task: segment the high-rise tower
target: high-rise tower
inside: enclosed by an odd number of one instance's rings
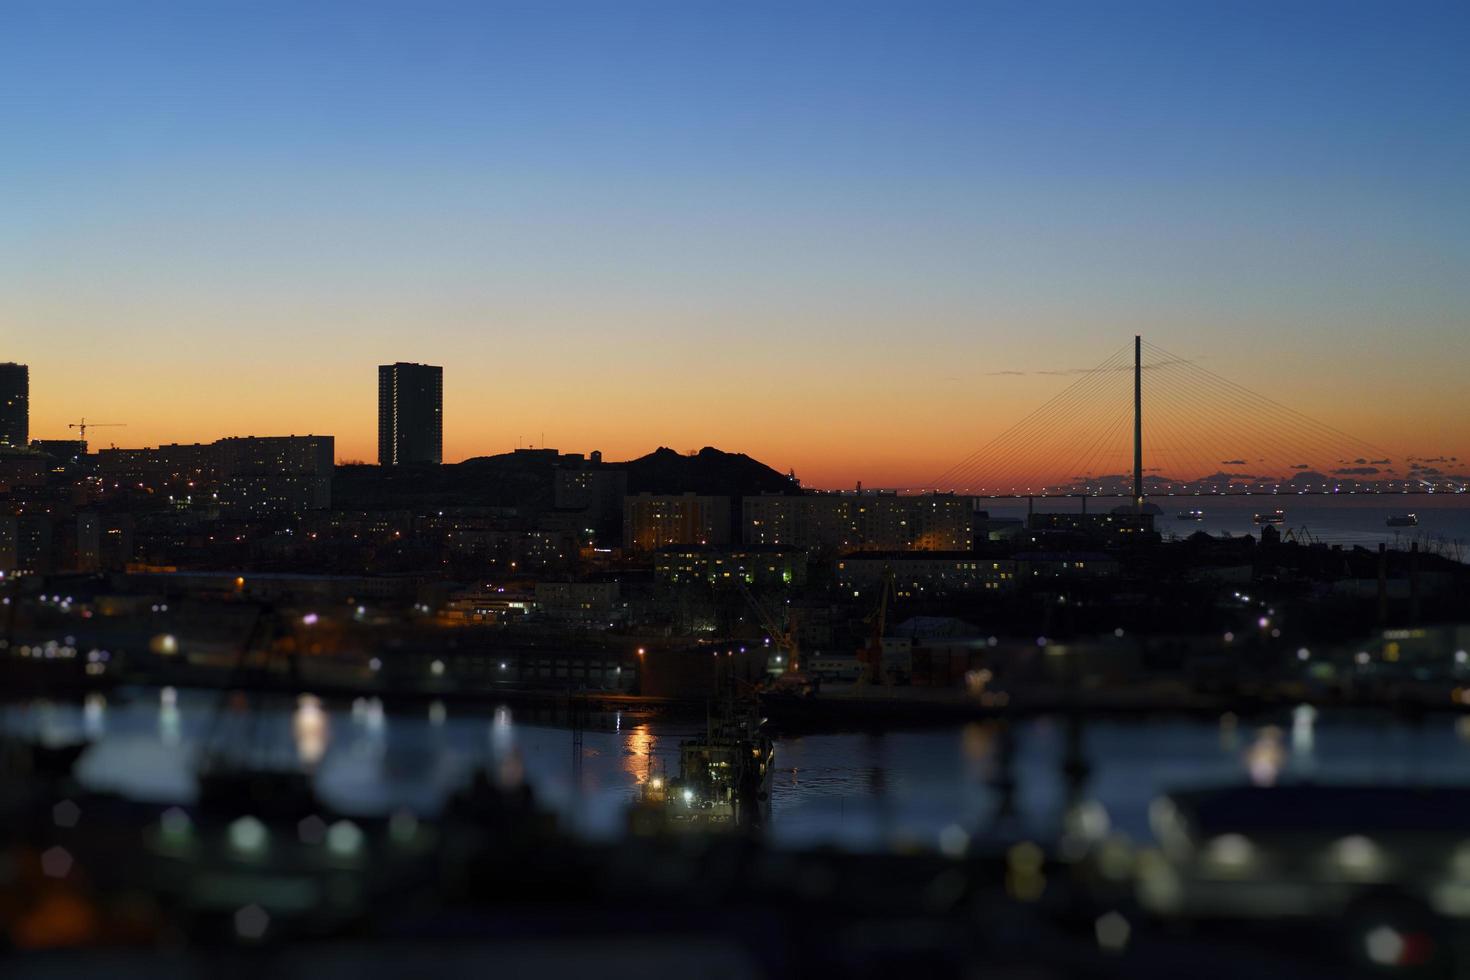
[[[379,463],[383,466],[442,463],[442,367],[412,363],[400,362],[379,367]]]
[[[23,448],[29,446],[28,381],[28,369],[26,365],[11,363],[0,363],[0,446]]]

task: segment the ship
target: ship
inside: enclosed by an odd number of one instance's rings
[[[1413,513],[1389,516],[1385,524],[1390,527],[1413,527],[1418,525],[1417,515]]]
[[[755,704],[729,701],[710,719],[705,733],[680,742],[679,777],[670,781],[653,772],[642,788],[640,804],[646,809],[659,809],[670,824],[703,830],[739,829],[759,830],[768,818],[770,794],[774,775],[774,742],[764,731]]]
[[[1253,519],[1255,524],[1260,525],[1277,525],[1285,523],[1286,517],[1284,510],[1279,509],[1269,512],[1255,514]]]
[[[1192,510],[1180,511],[1176,516],[1178,520],[1185,521],[1202,521],[1205,517],[1203,510],[1193,509]]]

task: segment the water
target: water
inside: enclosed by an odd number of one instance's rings
[[[188,802],[194,793],[192,770],[200,745],[213,735],[256,746],[262,760],[311,766],[326,804],[347,814],[383,814],[403,805],[430,815],[475,766],[514,753],[541,798],[579,834],[606,839],[621,833],[626,807],[655,760],[676,773],[678,743],[701,726],[625,713],[606,715],[585,732],[580,785],[575,782],[571,733],[565,728],[520,722],[509,709],[472,713],[441,709],[388,716],[370,707],[282,707],[219,717],[216,694],[184,691],[171,703],[154,691],[104,703],[95,695],[84,705],[36,702],[0,707],[0,728],[57,742],[88,736],[96,741],[79,763],[79,775],[87,785],[146,800]],[[1470,727],[1446,716],[1411,725],[1374,716],[1298,709],[1270,717],[1237,721],[1167,719],[1091,722],[1080,738],[1091,772],[1083,795],[1103,806],[1114,829],[1137,840],[1148,838],[1148,804],[1165,790],[1269,778],[1416,784],[1470,781]],[[978,833],[993,827],[1000,798],[993,786],[1000,746],[1000,729],[979,723],[923,732],[815,735],[778,740],[770,832],[777,844],[875,850],[908,844],[933,846],[948,827]],[[1046,838],[1058,828],[1069,792],[1062,772],[1068,736],[1061,721],[1043,718],[1017,724],[1014,757],[1017,821],[1010,829]]]
[[[1287,519],[1277,530],[1306,529],[1313,537],[1334,544],[1375,548],[1379,542],[1407,547],[1411,540],[1425,544],[1464,545],[1465,557],[1470,557],[1470,494],[1347,494],[1328,496],[1281,493],[1241,495],[1182,495],[1150,497],[1164,512],[1156,517],[1156,529],[1165,536],[1187,536],[1201,530],[1213,535],[1260,535],[1261,528],[1253,523],[1254,514],[1282,509]],[[981,502],[995,518],[1024,518],[1027,508],[1025,500],[996,500]],[[1077,498],[1034,498],[1037,512],[1077,512],[1082,504]],[[1385,523],[1390,516],[1415,513],[1420,521],[1416,528],[1388,528]],[[1102,513],[1124,502],[1114,498],[1088,499],[1088,510]],[[1196,509],[1204,511],[1205,517],[1199,522],[1177,520],[1177,513]]]

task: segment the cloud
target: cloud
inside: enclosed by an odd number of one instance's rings
[[[1393,460],[1385,458],[1385,459],[1370,460],[1371,465],[1382,466],[1386,466],[1391,464]]]
[[[1200,478],[1199,482],[1226,482],[1232,480],[1256,480],[1261,478],[1256,475],[1247,473],[1231,472],[1222,471]]]
[[[1228,466],[1241,466],[1246,465],[1246,461],[1243,459],[1233,459],[1231,460],[1225,460],[1221,461],[1221,465]]]
[[[1345,467],[1332,470],[1332,474],[1339,475],[1364,476],[1376,475],[1381,472],[1379,468],[1371,466],[1357,466],[1353,467]]]
[[[1309,464],[1303,463],[1301,464],[1293,464],[1291,468],[1295,470],[1305,470],[1309,469]]]

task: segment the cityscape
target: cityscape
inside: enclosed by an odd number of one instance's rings
[[[21,93],[0,111],[29,142],[9,167],[23,197],[0,277],[0,561],[0,949],[8,976],[413,975],[1027,976],[1470,976],[1470,477],[1463,186],[1470,16],[1452,5],[1266,7],[863,5],[861,9],[634,5],[347,5],[311,7],[17,8],[0,69]]]

